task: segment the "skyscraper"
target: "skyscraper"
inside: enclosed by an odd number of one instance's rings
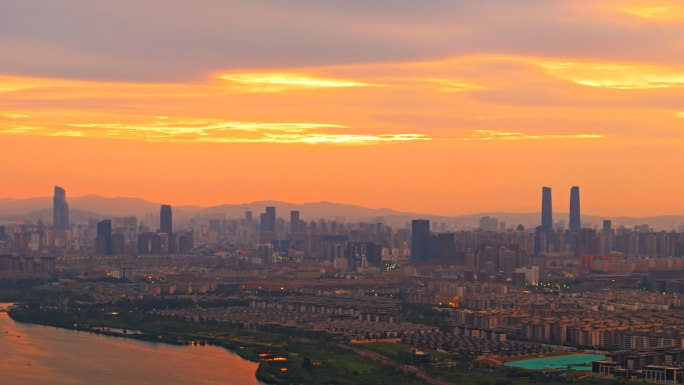
[[[268,206],[266,208],[267,230],[267,231],[271,232],[275,232],[276,212],[276,207]]]
[[[413,220],[412,225],[411,258],[415,260],[428,260],[430,255],[430,220]]]
[[[605,233],[612,233],[612,221],[610,220],[603,220],[603,227],[602,231]]]
[[[552,205],[552,201],[551,188],[549,187],[543,187],[542,196],[542,211],[541,226],[547,229],[552,229],[553,227]]]
[[[291,211],[290,216],[290,225],[291,233],[293,234],[301,232],[299,228],[300,226],[299,211]]]
[[[105,255],[112,255],[112,225],[111,220],[103,220],[97,223],[97,237],[100,238],[100,247],[98,247],[98,253]]]
[[[66,201],[66,197],[65,190],[59,186],[55,186],[53,200],[53,227],[60,228],[64,229],[69,227],[68,207],[68,203]]]
[[[169,234],[169,235],[173,233],[172,226],[172,209],[170,205],[162,205],[160,211],[160,232],[163,233]]]
[[[570,194],[570,208],[569,229],[574,232],[581,230],[580,211],[580,201],[579,186],[572,186]]]
[[[268,214],[266,213],[261,213],[260,215],[260,219],[259,224],[261,233],[262,232],[267,232],[268,230],[269,225],[268,222]]]

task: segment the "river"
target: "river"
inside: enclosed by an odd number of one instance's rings
[[[255,385],[262,384],[254,378],[257,364],[243,359],[226,349],[214,346],[178,346],[159,343],[152,343],[38,325],[18,323],[10,319],[6,313],[0,313],[0,384],[122,384],[214,384]],[[10,304],[0,304],[1,309]]]

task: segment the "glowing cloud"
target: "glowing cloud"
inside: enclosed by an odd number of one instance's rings
[[[648,19],[667,21],[684,20],[684,5],[672,2],[668,3],[662,2],[654,4],[635,4],[618,8],[616,9],[619,11],[635,15],[636,16]]]
[[[471,137],[461,138],[458,140],[506,140],[551,139],[589,139],[604,138],[604,135],[592,134],[578,134],[556,135],[553,134],[549,135],[534,135],[515,132],[511,132],[487,130],[471,130]]]
[[[207,142],[230,143],[296,143],[319,144],[375,144],[387,142],[415,141],[420,140],[424,141],[432,139],[424,135],[418,134],[390,134],[368,135],[332,134],[306,133],[304,134],[264,134],[263,137],[255,138],[200,138],[195,141]]]
[[[0,128],[0,134],[26,134],[42,136],[61,136],[95,138],[107,138],[137,140],[152,142],[209,143],[297,143],[320,144],[373,144],[408,141],[431,140],[427,135],[417,134],[353,134],[333,132],[350,128],[342,125],[311,123],[232,122],[208,119],[189,119],[162,117],[153,118],[147,117],[118,117],[119,122],[113,123],[104,121],[100,123],[37,122],[25,123],[21,126],[8,126]],[[99,120],[112,119],[111,117],[89,117],[88,120]],[[79,130],[64,130],[65,127]]]
[[[333,88],[366,87],[383,86],[378,84],[372,84],[341,79],[323,78],[300,73],[273,72],[275,73],[249,73],[231,74],[219,75],[220,79],[247,87],[247,90],[257,92],[277,92],[287,90],[303,90]]]
[[[5,118],[12,119],[19,119],[32,117],[30,115],[11,113],[6,113],[1,115],[0,116],[1,116]]]
[[[651,89],[677,87],[684,87],[684,72],[665,67],[642,65],[621,65],[606,63],[590,63],[565,62],[561,63],[545,63],[541,65],[553,76],[579,84],[588,86],[617,89]]]
[[[79,137],[83,137],[85,136],[84,132],[80,131],[65,131],[61,132],[56,132],[52,134],[48,134],[48,135],[53,136],[62,136]]]
[[[438,84],[440,92],[449,93],[453,93],[465,91],[483,90],[487,88],[486,87],[469,83],[465,81],[455,79],[433,78],[427,78],[423,80],[428,82]]]
[[[684,111],[677,113],[677,116],[681,118],[684,118]]]

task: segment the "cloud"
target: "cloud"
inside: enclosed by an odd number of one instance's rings
[[[680,112],[678,112],[677,115],[678,117],[683,118],[684,118],[684,111]]]
[[[301,73],[281,72],[264,72],[260,73],[241,73],[220,75],[219,78],[223,80],[245,86],[245,90],[255,92],[277,92],[289,90],[300,90],[330,88],[369,87],[382,86],[378,84],[372,84],[349,80],[319,77]]]
[[[617,8],[617,10],[623,12],[647,19],[663,21],[671,21],[684,20],[684,6],[678,1],[656,1],[654,2],[648,2],[634,3],[630,5]]]
[[[83,137],[85,136],[84,132],[80,131],[74,131],[68,130],[70,131],[63,131],[57,132],[50,134],[47,135],[52,136],[59,136],[78,137]]]
[[[432,78],[423,79],[428,82],[437,84],[441,92],[448,93],[452,93],[466,91],[483,90],[488,88],[480,85],[472,84],[466,81],[454,79]]]
[[[0,72],[43,77],[124,81],[194,81],[222,71],[267,71],[275,69],[408,62],[481,55],[513,55],[533,57],[573,57],[598,61],[631,61],[646,57],[655,62],[682,63],[681,53],[677,48],[682,32],[678,28],[643,29],[627,13],[615,11],[616,6],[607,0],[507,1],[431,0],[429,4],[408,0],[384,2],[333,0],[323,2],[310,0],[196,1],[170,0],[163,5],[129,0],[95,3],[91,1],[47,2],[39,0],[0,1],[1,46],[3,50]]]
[[[521,140],[556,139],[593,139],[604,138],[604,135],[594,134],[549,134],[535,135],[516,132],[511,132],[487,130],[471,130],[471,136],[458,139],[460,140],[468,141],[470,140]]]
[[[650,89],[680,87],[684,86],[684,70],[676,70],[671,68],[654,65],[621,64],[607,63],[563,62],[541,63],[542,65],[551,75],[583,85],[597,87],[619,89]]]
[[[24,133],[40,136],[58,136],[125,139],[152,142],[199,143],[277,143],[336,144],[357,145],[412,141],[425,141],[433,139],[426,135],[406,133],[372,134],[360,134],[339,132],[350,128],[342,125],[315,123],[242,122],[236,121],[224,121],[213,119],[193,119],[162,117],[119,117],[120,122],[81,123],[54,121],[25,123],[21,125],[0,128],[0,134],[19,134]],[[95,118],[91,116],[89,120],[113,119],[105,117]],[[64,131],[65,127],[79,129]]]
[[[13,113],[7,113],[0,115],[0,116],[10,119],[16,119],[29,118],[32,116],[30,115]]]

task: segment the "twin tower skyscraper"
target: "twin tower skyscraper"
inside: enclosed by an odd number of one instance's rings
[[[569,229],[572,231],[579,231],[581,227],[580,212],[580,200],[579,187],[574,185],[571,189],[570,198],[570,208]],[[547,229],[553,229],[552,197],[552,191],[550,187],[543,187],[542,194],[542,203],[541,226]]]

